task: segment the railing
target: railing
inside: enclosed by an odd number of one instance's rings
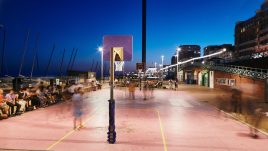
[[[264,79],[268,78],[268,69],[255,68],[240,66],[229,65],[217,64],[204,64],[195,62],[187,65],[185,66],[191,66],[189,65],[203,67],[209,69],[221,71],[234,74],[238,74],[239,75],[248,77],[256,79]]]

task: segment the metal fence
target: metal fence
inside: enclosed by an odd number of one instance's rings
[[[247,67],[241,66],[228,65],[220,64],[204,64],[196,62],[194,63],[190,63],[186,65],[185,65],[181,68],[189,66],[195,66],[202,67],[207,69],[221,71],[225,72],[239,75],[256,79],[263,79],[261,80],[268,78],[268,69],[254,68]]]

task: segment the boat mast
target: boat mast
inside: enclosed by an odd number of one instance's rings
[[[60,67],[59,73],[60,72],[59,74],[61,78],[62,75],[62,67],[63,63],[66,50],[64,47],[63,57],[62,55],[62,57]]]
[[[23,51],[22,56],[20,67],[18,76],[22,76],[21,75],[22,70],[25,57],[25,54],[28,48],[28,44],[30,32],[30,30],[28,30],[24,43],[24,47]]]
[[[51,53],[48,64],[46,69],[45,76],[46,77],[50,66],[53,55],[55,48],[55,43],[54,45]]]
[[[30,79],[32,79],[33,72],[36,58],[37,58],[38,47],[39,39],[40,34],[38,33],[36,36],[35,47],[33,49],[33,58],[32,67],[30,75]],[[38,67],[38,63],[37,61],[37,65]]]
[[[94,58],[93,61],[90,71],[92,72],[93,71],[93,67],[95,62]]]
[[[78,50],[77,48],[72,62],[71,69],[72,71],[76,57]]]
[[[6,44],[6,30],[4,29],[3,37],[3,41],[2,54],[1,66],[0,67],[1,67],[1,71],[0,72],[1,72],[0,77],[1,75],[4,76],[4,56]]]
[[[97,72],[99,62],[97,60],[97,63],[95,67],[94,71]]]
[[[71,57],[68,64],[67,69],[67,73],[70,67],[70,65],[72,61],[73,56],[75,49],[74,47],[71,54]]]

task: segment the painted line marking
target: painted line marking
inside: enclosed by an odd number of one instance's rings
[[[74,130],[75,129],[73,129],[66,134],[58,140],[49,146],[46,150],[50,150],[66,138],[75,132],[78,128]],[[91,115],[91,116],[87,118],[85,122],[81,123],[84,125],[95,115],[97,110],[99,109],[97,108],[93,110],[90,115]]]
[[[165,140],[164,130],[161,119],[159,111],[157,109],[154,111],[156,111],[158,116],[160,128],[162,139],[163,144],[164,148],[164,151],[169,151],[167,149],[166,138]]]

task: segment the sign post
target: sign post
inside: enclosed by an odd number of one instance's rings
[[[115,119],[115,108],[114,89],[114,69],[115,61],[131,61],[132,57],[132,36],[104,36],[104,50],[103,48],[104,54],[104,60],[109,61],[110,61],[110,100],[108,100],[109,104],[109,120],[108,133],[107,131],[108,136],[108,140],[107,140],[109,144],[114,144],[116,141]]]
[[[111,53],[110,57],[111,55],[110,64],[110,92],[109,109],[109,124],[108,131],[109,129],[108,134],[108,141],[110,144],[114,144],[116,142],[116,138],[115,123],[115,108],[114,91],[113,92],[114,84],[114,48],[111,48],[111,52],[110,55]]]

